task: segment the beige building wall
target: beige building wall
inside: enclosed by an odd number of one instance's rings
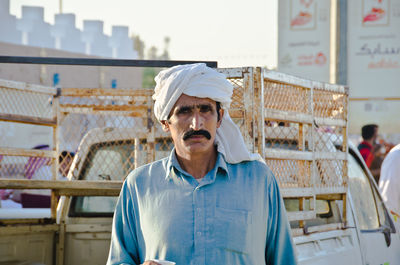
[[[134,67],[115,67],[93,66],[49,65],[19,64],[6,64],[0,63],[0,78],[4,79],[44,85],[49,86],[53,86],[53,77],[55,73],[59,73],[59,82],[58,86],[63,87],[88,88],[111,88],[111,83],[113,79],[117,79],[117,88],[132,88],[137,89],[141,88],[142,82],[142,68]],[[7,56],[21,56],[44,57],[88,58],[98,58],[100,57],[89,56],[82,54],[73,53],[52,49],[33,47],[0,42],[0,55]]]

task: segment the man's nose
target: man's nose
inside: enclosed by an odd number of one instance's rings
[[[192,117],[191,125],[191,129],[196,130],[194,131],[199,130],[202,128],[203,124],[203,119],[200,114],[199,112],[195,112]]]

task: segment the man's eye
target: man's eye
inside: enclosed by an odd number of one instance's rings
[[[203,112],[208,112],[212,111],[212,110],[211,106],[207,105],[202,105],[204,106],[200,106],[200,111]]]
[[[190,108],[182,108],[178,110],[177,113],[178,114],[186,114],[190,112]]]

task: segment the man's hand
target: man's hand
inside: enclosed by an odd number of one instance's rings
[[[142,265],[160,265],[160,264],[154,261],[148,260],[149,261],[145,261]]]

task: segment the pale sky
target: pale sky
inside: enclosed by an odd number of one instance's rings
[[[171,60],[217,60],[220,67],[255,66],[262,66],[275,67],[277,59],[277,0],[203,0],[199,1],[187,0],[82,0],[63,0],[63,13],[74,13],[76,17],[76,23],[78,28],[82,29],[82,21],[87,19],[104,20],[104,32],[110,36],[112,25],[128,25],[131,34],[138,34],[145,42],[147,48],[153,45],[162,50],[164,37],[169,36],[171,40],[170,49]],[[59,13],[59,0],[10,0],[10,13],[21,18],[21,6],[44,6],[45,20],[50,23],[54,24],[54,14]]]

